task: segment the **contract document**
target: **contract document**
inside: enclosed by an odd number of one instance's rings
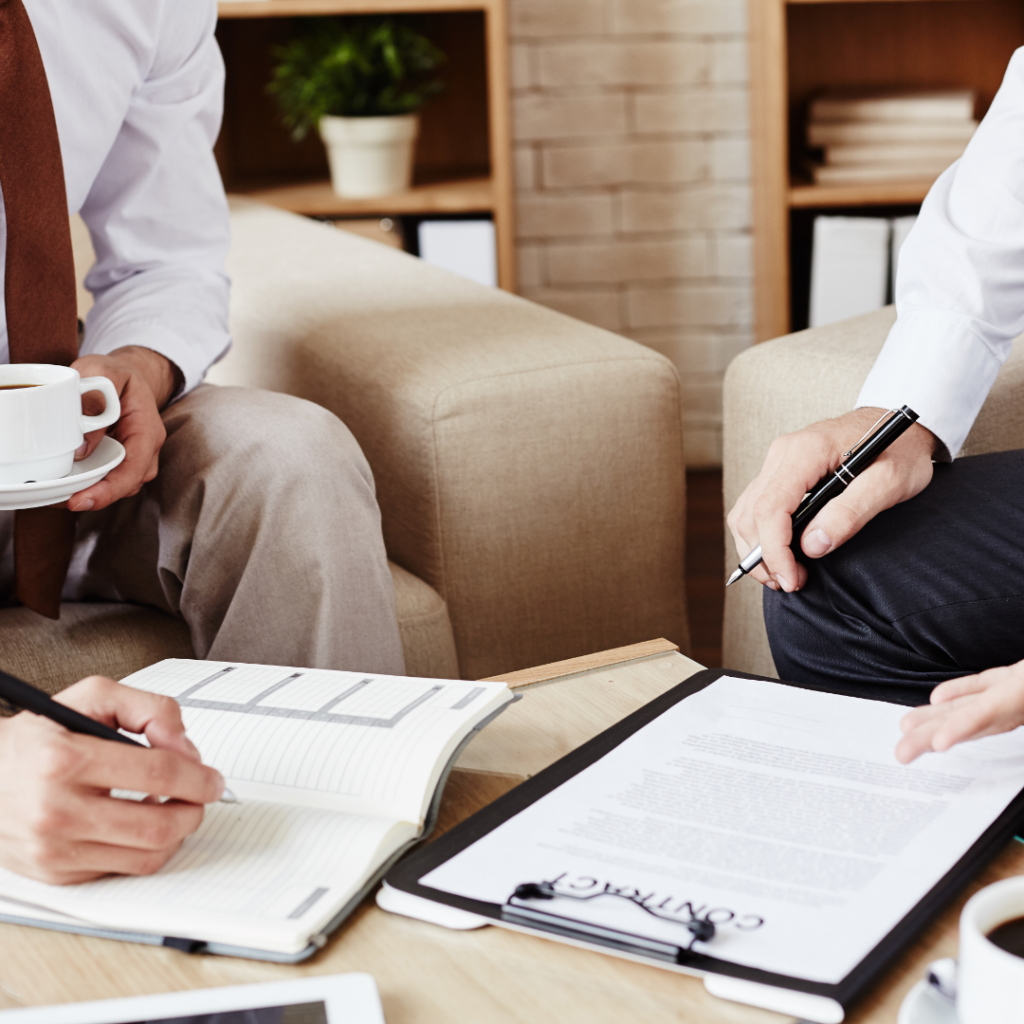
[[[837,985],[910,913],[979,839],[1024,788],[1024,730],[972,742],[901,767],[894,756],[906,707],[725,675],[633,732],[622,743],[419,879],[422,886],[483,903],[505,905],[519,883],[548,881],[562,897],[533,903],[544,912],[687,946],[691,938],[684,925],[695,915],[716,923],[715,938],[694,950],[722,961],[807,981]],[[581,901],[568,898],[596,893],[623,895]]]

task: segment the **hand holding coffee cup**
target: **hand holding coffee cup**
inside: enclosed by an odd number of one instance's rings
[[[35,481],[55,480],[67,476],[73,470],[75,453],[82,444],[86,433],[109,427],[119,420],[121,413],[118,391],[107,377],[81,378],[77,370],[59,365],[18,363],[0,366],[0,487]],[[81,396],[90,391],[102,392],[106,403],[104,412],[94,417],[82,414]]]

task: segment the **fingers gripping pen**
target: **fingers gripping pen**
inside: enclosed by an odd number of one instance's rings
[[[918,420],[918,415],[906,405],[897,410],[890,410],[844,455],[838,467],[820,480],[806,495],[792,515],[793,536],[798,537],[800,532],[824,506],[841,492],[911,426]],[[727,587],[760,565],[763,559],[760,544],[744,557],[726,583]]]

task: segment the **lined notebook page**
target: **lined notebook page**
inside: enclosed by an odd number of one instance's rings
[[[229,780],[272,785],[341,798],[335,805],[356,813],[378,813],[418,822],[439,762],[455,736],[462,736],[487,707],[498,707],[509,695],[505,685],[197,661],[167,660],[125,679],[125,684],[174,697],[180,705],[188,733],[207,763],[213,765]]]
[[[306,947],[310,935],[328,922],[386,855],[414,836],[413,826],[383,818],[358,816],[305,807],[254,802],[237,805],[209,805],[202,826],[157,875],[146,877],[113,876],[76,886],[49,886],[0,869],[0,893],[109,927],[296,952]]]

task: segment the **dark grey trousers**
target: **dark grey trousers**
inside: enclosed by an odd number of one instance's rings
[[[764,590],[764,611],[772,652],[781,679],[822,684],[851,693],[913,704],[925,703],[937,682],[1024,660],[1024,450],[961,459],[950,465],[937,465],[932,483],[922,494],[879,515],[845,546],[817,561],[803,559],[811,572],[806,587],[795,595]]]

